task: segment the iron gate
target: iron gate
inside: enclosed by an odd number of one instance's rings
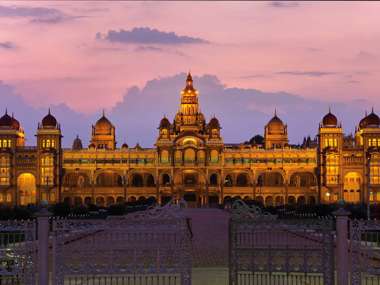
[[[36,240],[36,225],[35,221],[8,221],[0,223],[0,284],[9,284],[26,285],[35,284],[36,278],[35,274],[36,270],[37,251]]]
[[[350,234],[351,274],[351,285],[372,284],[380,284],[380,222],[375,220],[368,221],[362,220],[350,220]]]
[[[151,285],[156,284],[191,285],[191,277],[190,239],[189,235],[188,222],[178,205],[168,204],[166,206],[154,208],[146,211],[125,217],[101,220],[54,220],[53,258],[54,256],[53,276],[54,284],[61,285],[75,281],[75,284],[128,284]]]
[[[262,213],[260,208],[254,206],[250,207],[242,201],[238,200],[233,203],[229,227],[230,249],[230,257],[229,266],[230,272],[229,285],[254,284],[264,284],[268,285],[275,284],[315,284],[334,285],[334,238],[333,221],[326,219],[322,220],[312,219],[282,220],[270,214]]]

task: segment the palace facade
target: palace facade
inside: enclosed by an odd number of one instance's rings
[[[44,200],[54,203],[62,200],[75,205],[92,203],[103,206],[115,203],[153,198],[162,203],[172,198],[177,199],[183,198],[195,207],[220,203],[235,197],[258,200],[267,205],[332,203],[342,199],[354,203],[380,201],[380,119],[373,111],[360,121],[355,131],[355,136],[346,136],[336,116],[329,111],[322,119],[315,141],[308,139],[300,146],[293,146],[288,143],[287,127],[275,113],[264,128],[264,141],[252,140],[248,143],[236,144],[225,143],[220,133],[221,127],[217,118],[213,117],[207,122],[199,107],[198,92],[194,87],[190,73],[181,94],[180,108],[172,122],[164,116],[159,125],[155,148],[130,147],[125,144],[117,148],[115,137],[115,126],[103,115],[92,127],[92,138],[88,147],[84,147],[78,136],[69,150],[61,146],[62,136],[60,126],[55,117],[49,112],[37,126],[37,146],[25,146],[24,132],[18,120],[7,113],[0,118],[0,204],[23,205],[38,203]]]

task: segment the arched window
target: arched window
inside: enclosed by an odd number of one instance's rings
[[[154,187],[155,185],[155,183],[153,175],[149,174],[148,173],[146,180],[146,186],[150,187]]]
[[[194,150],[190,148],[189,148],[185,150],[185,162],[190,163],[191,163],[195,162],[196,154]]]
[[[262,186],[276,187],[277,186],[283,186],[284,183],[283,178],[281,174],[277,172],[266,172],[268,173],[263,173],[259,176],[257,181],[257,185],[261,187]]]
[[[105,172],[99,174],[96,179],[96,183],[98,186],[107,187],[122,186],[122,180],[121,176],[116,173],[109,172]]]
[[[238,175],[237,178],[237,186],[243,187],[248,186],[248,182],[247,175],[243,173],[242,173]]]
[[[197,179],[195,174],[186,174],[184,178],[184,181],[185,185],[193,185],[197,184]]]
[[[170,176],[168,174],[164,173],[162,176],[162,185],[170,185]]]
[[[139,174],[133,174],[132,179],[132,186],[135,187],[142,187],[143,185],[143,179],[141,175]]]
[[[213,186],[217,186],[218,182],[218,175],[215,173],[211,175],[210,178],[210,185]]]
[[[219,159],[219,155],[217,150],[211,150],[210,155],[210,161],[213,163],[217,163]]]
[[[169,162],[169,152],[166,150],[162,150],[161,153],[161,163],[165,163]]]
[[[224,186],[231,187],[233,185],[233,181],[231,176],[229,175],[228,174],[225,178],[224,182]]]

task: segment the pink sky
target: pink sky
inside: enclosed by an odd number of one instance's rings
[[[210,74],[215,75],[228,87],[253,88],[268,92],[285,91],[309,98],[317,98],[325,100],[366,99],[380,109],[379,96],[380,2],[296,2],[279,4],[271,2],[92,2],[17,2],[0,2],[0,80],[13,86],[27,101],[36,106],[46,106],[63,102],[76,110],[89,113],[104,107],[110,108],[120,101],[128,88],[135,85],[142,87],[149,80],[189,71],[197,75]],[[178,35],[204,39],[208,44],[147,44],[115,43],[95,38],[98,32],[104,35],[110,30],[131,30],[137,27],[147,27],[164,32],[174,32]],[[1,6],[15,9],[25,7],[48,7],[61,12],[65,18],[53,24],[35,20],[40,15],[13,15],[1,14]],[[12,43],[14,48],[1,47],[1,43]],[[151,50],[139,51],[142,46]]]

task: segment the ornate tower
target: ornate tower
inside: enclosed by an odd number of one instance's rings
[[[319,126],[318,141],[318,154],[319,176],[319,183],[321,187],[320,194],[320,198],[321,202],[333,202],[343,198],[342,156],[344,134],[341,124],[339,124],[336,116],[329,111],[323,118]]]
[[[106,117],[103,110],[103,112],[102,117],[96,122],[95,127],[93,124],[92,129],[92,134],[91,145],[95,147],[97,149],[103,149],[114,150],[116,147],[115,131],[115,127],[113,125]]]
[[[288,144],[288,140],[287,127],[277,115],[276,109],[273,118],[271,119],[265,127],[264,135],[265,147],[266,149],[275,148],[283,148],[284,146]]]
[[[180,108],[175,117],[175,132],[180,133],[184,131],[193,131],[199,133],[204,133],[205,129],[205,120],[204,115],[200,112],[198,100],[198,91],[194,88],[193,84],[193,80],[191,74],[189,73],[186,80],[186,84],[185,88],[181,92],[181,101]]]
[[[53,203],[59,201],[60,189],[62,173],[61,174],[62,164],[62,143],[61,145],[62,136],[60,126],[55,117],[51,114],[50,109],[48,113],[38,125],[36,137],[37,137],[37,175],[36,179],[37,181],[37,202],[44,200]]]

